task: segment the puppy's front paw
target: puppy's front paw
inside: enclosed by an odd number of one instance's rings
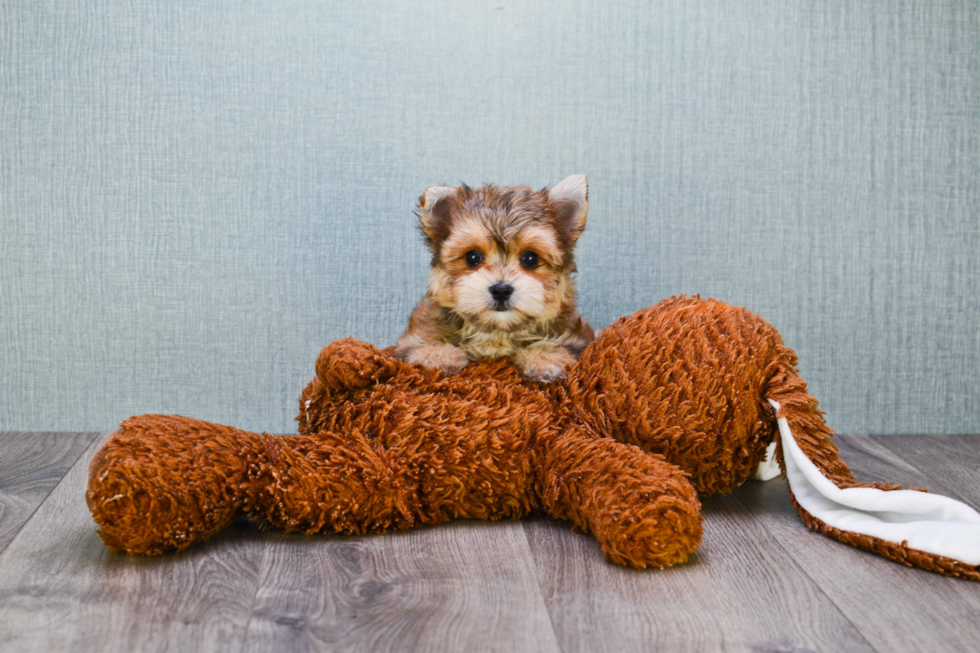
[[[404,355],[404,360],[410,363],[439,370],[448,375],[456,374],[468,364],[469,360],[465,353],[460,349],[448,344],[441,343],[418,346],[407,351]]]
[[[576,359],[569,351],[561,347],[543,346],[519,351],[513,356],[513,360],[525,377],[530,380],[551,383],[563,378],[568,367],[575,363]]]

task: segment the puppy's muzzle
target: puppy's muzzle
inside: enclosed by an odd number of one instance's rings
[[[513,294],[514,288],[511,284],[501,281],[491,285],[488,289],[494,304],[493,309],[499,311],[506,310],[508,301]]]

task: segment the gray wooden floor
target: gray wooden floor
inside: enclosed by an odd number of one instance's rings
[[[103,435],[89,433],[60,434],[0,433],[0,651],[299,651],[303,650],[506,651],[753,650],[772,651],[980,651],[980,583],[952,579],[904,567],[807,532],[790,505],[783,481],[749,482],[733,495],[705,502],[706,530],[702,547],[689,564],[665,570],[631,571],[606,562],[593,538],[571,530],[567,524],[542,518],[510,523],[461,522],[394,535],[298,537],[260,531],[242,522],[183,554],[144,559],[111,554],[100,544],[83,498],[88,461]],[[844,457],[862,478],[924,486],[980,507],[980,436],[840,437]]]

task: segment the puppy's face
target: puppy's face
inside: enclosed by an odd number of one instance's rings
[[[419,207],[420,226],[433,256],[429,284],[430,295],[439,304],[454,311],[472,324],[484,330],[514,331],[536,322],[551,320],[574,309],[574,284],[570,275],[575,271],[572,250],[585,225],[588,208],[586,178],[580,174],[566,179],[550,190],[533,191],[525,187],[486,187],[479,189],[440,187],[429,188],[422,196]]]

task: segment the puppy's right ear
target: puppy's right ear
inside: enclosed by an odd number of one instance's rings
[[[449,235],[449,226],[450,211],[452,207],[452,199],[456,193],[457,189],[446,186],[434,186],[425,190],[420,198],[418,211],[420,228],[430,242],[439,242]]]

